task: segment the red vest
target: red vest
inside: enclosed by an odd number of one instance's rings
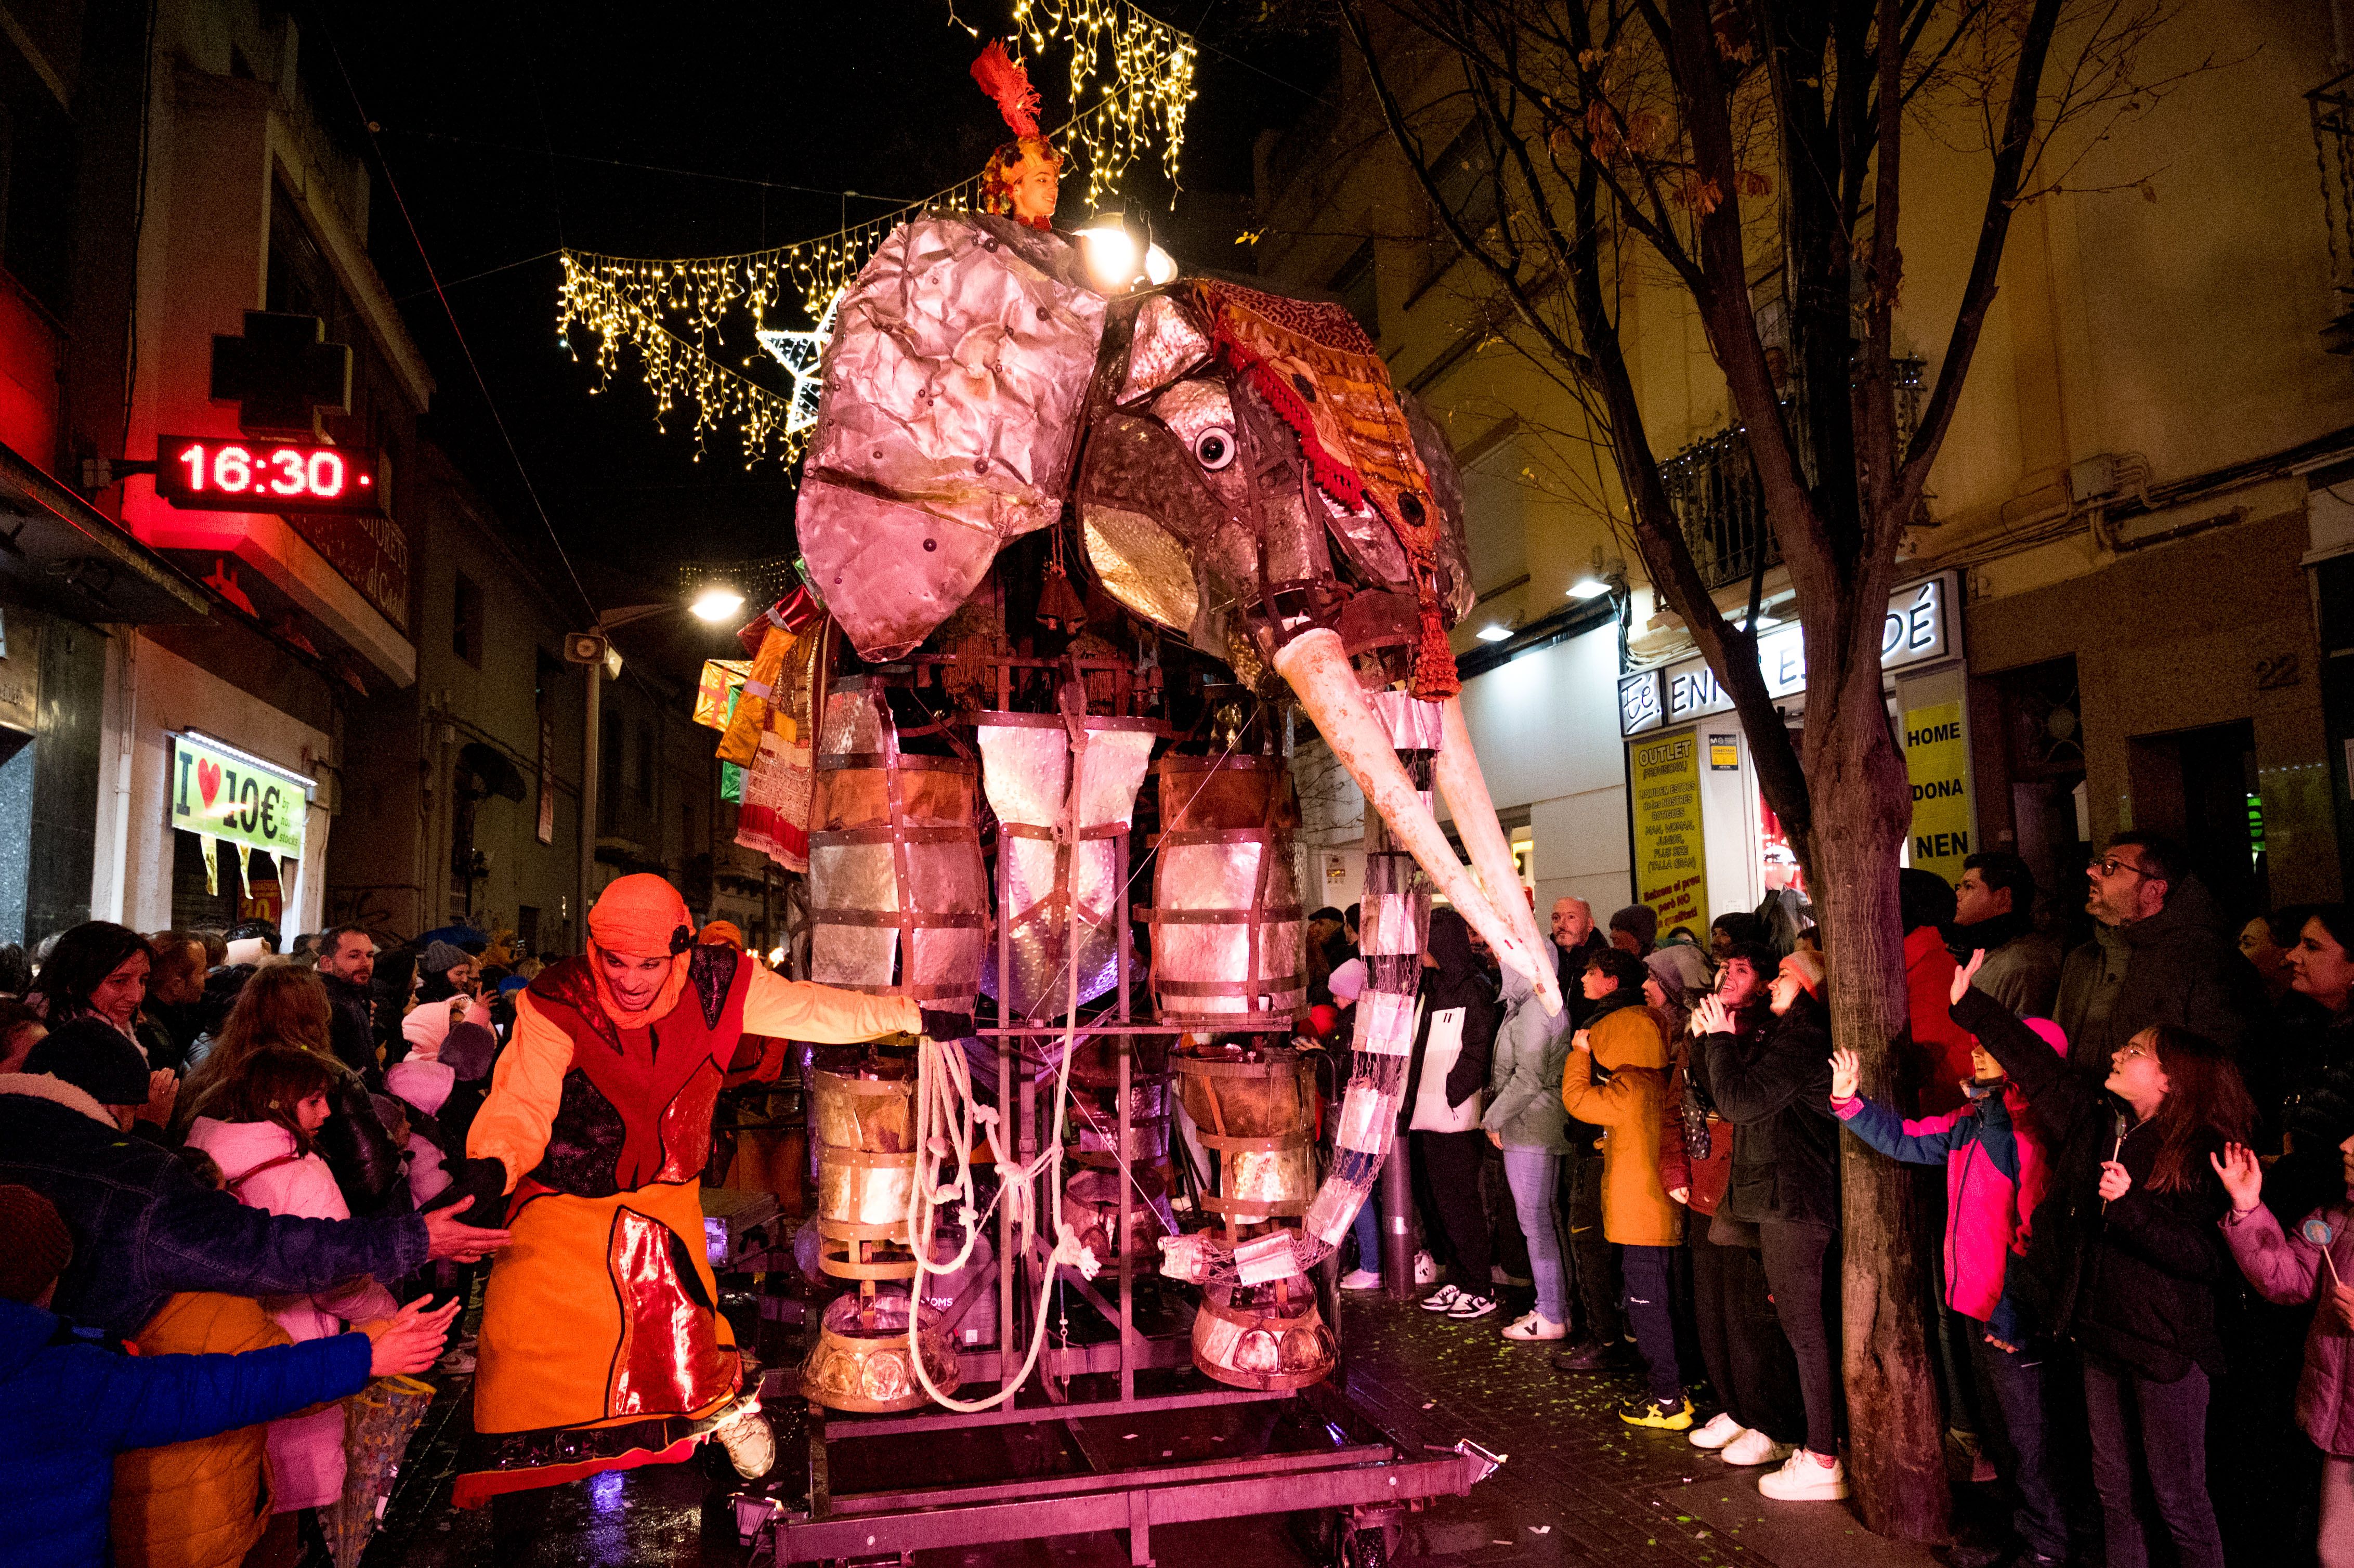
[[[708,1158],[716,1095],[737,1053],[752,966],[732,948],[712,945],[693,949],[688,981],[672,1012],[645,1027],[622,1031],[599,1004],[588,959],[574,957],[546,969],[529,989],[535,1006],[569,1034],[574,1049],[545,1156],[529,1179],[543,1189],[594,1198],[659,1183],[697,1182]]]

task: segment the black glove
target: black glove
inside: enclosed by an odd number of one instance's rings
[[[504,1224],[507,1199],[507,1172],[503,1161],[495,1158],[468,1158],[444,1162],[444,1171],[452,1177],[451,1185],[424,1205],[420,1212],[432,1213],[472,1198],[473,1205],[459,1216],[468,1224],[495,1229]]]
[[[973,1020],[970,1012],[949,1012],[921,1008],[922,1032],[935,1041],[960,1040],[973,1034]]]

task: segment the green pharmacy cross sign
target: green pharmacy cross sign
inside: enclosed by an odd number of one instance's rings
[[[169,817],[173,827],[265,853],[285,860],[300,860],[303,848],[308,806],[314,781],[274,767],[203,736],[174,733]]]

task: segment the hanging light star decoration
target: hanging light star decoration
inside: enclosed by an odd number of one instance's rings
[[[794,383],[783,428],[787,436],[799,436],[815,423],[822,385],[822,359],[834,329],[835,316],[843,292],[837,292],[819,318],[814,329],[805,332],[762,329],[755,334],[762,347],[781,364]]]
[[[733,429],[740,439],[747,467],[769,458],[796,462],[814,418],[816,383],[804,380],[787,354],[806,358],[814,375],[831,302],[849,285],[890,233],[925,209],[981,210],[990,195],[979,175],[903,207],[813,238],[748,253],[683,259],[631,258],[564,249],[557,318],[558,344],[580,357],[572,328],[595,334],[585,352],[609,384],[625,347],[636,352],[661,424],[683,408],[691,412],[698,460],[712,431]],[[1084,160],[1086,201],[1092,208],[1156,138],[1172,184],[1193,89],[1196,48],[1191,37],[1149,16],[1127,0],[1013,0],[1014,33],[1035,51],[1067,42],[1072,118],[1041,139],[1066,161]],[[737,310],[749,314],[756,335],[795,377],[790,397],[768,390],[717,357],[721,323]],[[775,332],[785,350],[769,344],[769,318],[786,310],[790,300],[819,324],[811,334]],[[1093,103],[1080,104],[1099,75],[1104,77]]]

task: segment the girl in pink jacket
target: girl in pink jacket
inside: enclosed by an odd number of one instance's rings
[[[327,1097],[339,1071],[334,1062],[296,1047],[272,1044],[256,1052],[207,1097],[211,1113],[196,1118],[186,1140],[220,1166],[226,1189],[246,1204],[278,1214],[339,1221],[351,1216],[325,1160],[313,1150],[313,1138],[332,1113]],[[339,1402],[313,1413],[281,1418],[269,1425],[268,1450],[274,1513],[283,1514],[335,1502],[345,1489],[345,1410]],[[278,1324],[297,1342],[342,1334],[347,1321],[392,1317],[399,1308],[388,1292],[366,1277],[329,1294],[264,1300]]]
[[[2249,1284],[2269,1301],[2284,1305],[2316,1303],[2296,1396],[2296,1423],[2324,1456],[2317,1552],[2322,1568],[2344,1568],[2354,1563],[2354,1288],[2345,1282],[2354,1265],[2354,1237],[2349,1237],[2349,1209],[2354,1207],[2354,1137],[2340,1144],[2349,1201],[2314,1210],[2289,1234],[2261,1200],[2264,1171],[2250,1148],[2228,1143],[2221,1159],[2211,1157],[2233,1205],[2221,1224],[2234,1258]]]

